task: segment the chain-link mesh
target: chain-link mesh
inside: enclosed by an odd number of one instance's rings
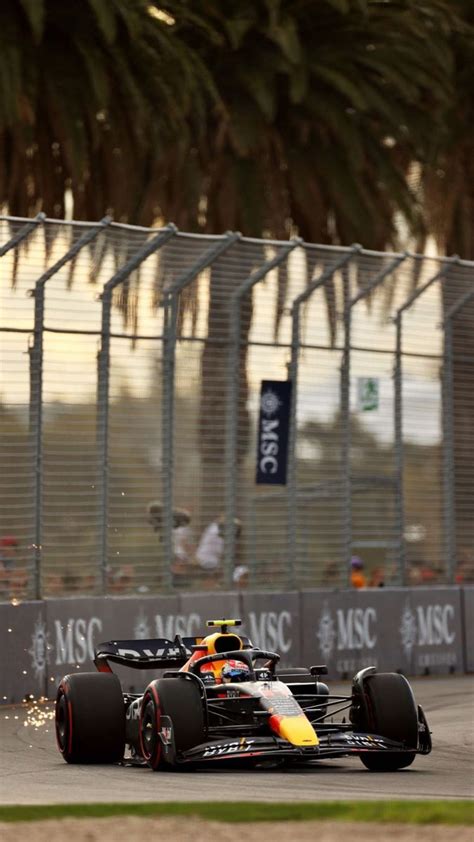
[[[370,252],[358,247],[340,248],[250,239],[230,234],[212,237],[118,225],[106,220],[92,224],[46,220],[41,215],[34,220],[0,218],[0,436],[0,598],[77,593],[145,593],[248,586],[277,588],[348,585],[360,558],[367,584],[466,581],[473,579],[474,433],[474,278],[472,262]],[[287,480],[285,485],[255,484],[261,380],[292,381]]]

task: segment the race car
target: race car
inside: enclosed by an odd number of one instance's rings
[[[279,669],[280,655],[254,647],[247,637],[234,633],[241,620],[207,620],[212,632],[202,637],[183,637],[176,635],[175,639],[119,640],[99,644],[95,652],[96,673],[81,673],[64,676],[58,687],[55,712],[56,737],[59,750],[68,763],[116,763],[126,765],[148,765],[154,772],[212,763],[267,765],[307,764],[324,759],[357,755],[369,771],[394,771],[409,766],[417,755],[431,752],[430,731],[422,708],[416,704],[408,680],[399,673],[377,673],[375,667],[364,668],[354,676],[350,696],[332,695],[320,677],[327,674],[326,665]],[[123,692],[118,676],[112,670],[110,663],[163,672],[161,677],[154,677],[140,694]]]

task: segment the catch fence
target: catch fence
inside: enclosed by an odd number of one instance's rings
[[[0,535],[3,564],[0,599],[84,593],[165,593],[177,589],[344,587],[350,583],[351,558],[361,557],[369,584],[418,584],[473,581],[474,547],[474,263],[458,259],[375,252],[357,246],[339,247],[247,238],[233,232],[216,237],[183,233],[171,224],[161,229],[138,228],[103,220],[98,223],[63,222],[38,216],[35,220],[0,217]],[[261,381],[291,381],[286,484],[255,484]],[[218,569],[202,569],[197,560],[200,535],[218,518],[223,552]],[[179,558],[178,528],[187,533],[189,561]]]

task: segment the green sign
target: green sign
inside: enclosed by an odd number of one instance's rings
[[[379,406],[379,382],[378,378],[364,377],[360,377],[357,382],[358,384],[358,408],[362,411],[370,411],[377,410]]]

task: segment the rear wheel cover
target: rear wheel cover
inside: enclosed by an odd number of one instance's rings
[[[71,730],[71,713],[66,694],[66,688],[61,685],[58,691],[58,695],[56,705],[56,710],[55,723],[57,744],[60,751],[63,755],[70,751],[72,731]]]
[[[162,746],[159,734],[161,722],[161,710],[158,695],[155,688],[151,688],[146,693],[144,697],[141,710],[139,732],[141,750],[144,758],[155,771],[160,767],[162,759]]]

